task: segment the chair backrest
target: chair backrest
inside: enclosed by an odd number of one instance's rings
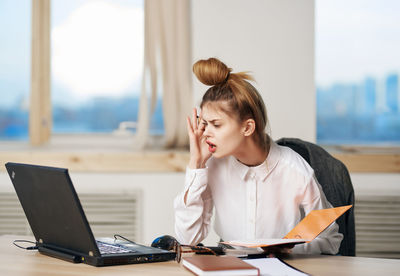
[[[275,142],[280,145],[289,147],[303,157],[310,165],[313,169],[316,177],[322,188],[329,202],[335,207],[352,204],[353,208],[348,211],[336,221],[339,226],[339,232],[343,234],[344,238],[339,249],[339,254],[345,256],[355,256],[355,234],[354,211],[354,191],[349,173],[345,165],[340,161],[335,158],[321,147],[315,144],[294,138],[282,138]]]

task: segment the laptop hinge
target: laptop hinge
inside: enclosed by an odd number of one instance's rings
[[[38,248],[39,252],[45,255],[58,258],[69,262],[76,263],[80,263],[83,261],[82,260],[81,256],[73,254],[63,251],[57,249],[53,249],[48,247],[43,246],[39,246]]]

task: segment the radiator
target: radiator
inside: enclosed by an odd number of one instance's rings
[[[27,221],[24,213],[17,197],[15,193],[0,193],[0,235],[8,234],[29,235],[31,234],[30,227]]]
[[[367,196],[356,196],[355,210],[356,240],[356,256],[369,257],[395,258],[400,259],[400,196],[386,196],[371,195]]]
[[[141,215],[140,196],[141,192],[103,194],[98,193],[88,194],[79,194],[80,200],[90,225],[95,237],[111,237],[115,234],[119,234],[125,237],[135,241],[141,240],[140,213]],[[19,201],[15,193],[2,192],[0,195],[0,235],[7,234],[32,235],[31,230]]]

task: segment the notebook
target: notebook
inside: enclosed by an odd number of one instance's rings
[[[203,255],[195,256],[183,257],[182,261],[182,265],[190,271],[197,275],[256,275],[260,275],[258,268],[236,257],[230,256],[223,256]]]
[[[95,239],[70,177],[67,169],[9,162],[5,165],[35,238],[40,253],[68,261],[77,263],[81,262],[95,266],[100,266],[167,261],[175,259],[176,253],[160,249],[112,238]]]

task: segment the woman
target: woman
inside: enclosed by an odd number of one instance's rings
[[[267,121],[265,105],[259,93],[248,81],[253,79],[246,73],[231,73],[231,69],[216,58],[196,62],[193,67],[194,73],[202,83],[211,86],[204,95],[200,107],[200,116],[198,121],[196,108],[191,119],[187,117],[187,127],[190,140],[190,159],[186,173],[184,191],[176,197],[174,204],[175,210],[175,229],[178,241],[184,244],[196,244],[204,239],[209,231],[213,208],[215,206],[215,232],[225,241],[243,239],[282,238],[307,214],[312,210],[332,207],[328,201],[315,177],[313,170],[304,159],[290,148],[278,146],[265,132]],[[335,222],[310,243],[298,245],[292,251],[296,253],[314,253],[337,254],[343,236],[338,231],[338,227]]]

